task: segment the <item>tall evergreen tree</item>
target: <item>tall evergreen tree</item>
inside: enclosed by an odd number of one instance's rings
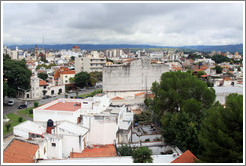
[[[205,162],[228,163],[234,163],[243,162],[243,96],[236,94],[230,94],[226,99],[226,103],[225,108],[218,103],[209,110],[207,115],[202,124],[201,131],[199,135],[199,140],[204,149],[203,153],[199,157],[200,160]]]

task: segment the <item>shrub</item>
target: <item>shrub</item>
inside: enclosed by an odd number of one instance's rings
[[[9,124],[6,124],[6,128],[8,132],[11,126],[10,122]]]
[[[29,114],[33,114],[33,109],[29,109]]]
[[[133,152],[133,148],[130,146],[126,145],[122,145],[119,149],[118,147],[118,150],[121,156],[132,156]]]
[[[39,103],[38,102],[34,102],[34,108],[38,107],[39,105]]]
[[[18,122],[22,122],[23,120],[22,116],[21,118],[20,116],[18,119]]]
[[[135,149],[132,156],[134,164],[135,163],[152,163],[153,161],[153,159],[151,155],[152,155],[152,151],[149,149],[147,148],[149,147],[140,147],[136,149]]]

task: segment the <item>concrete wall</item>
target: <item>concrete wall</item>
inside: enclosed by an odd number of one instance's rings
[[[169,66],[165,64],[152,64],[150,63],[150,59],[146,58],[142,59],[136,60],[124,65],[122,65],[104,66],[103,71],[103,91],[124,91],[143,90],[150,89],[154,81],[159,81],[162,73],[170,71],[169,70]]]
[[[92,122],[93,120],[92,124],[91,129],[89,133],[89,139],[88,137],[89,144],[95,145],[102,144],[113,144],[116,139],[116,134],[118,130],[118,125],[116,125],[116,122],[105,122],[105,120],[97,120],[93,119]]]
[[[78,110],[73,112],[69,111],[65,111],[49,110],[35,110],[34,108],[33,113],[33,120],[36,121],[46,122],[50,119],[51,119],[55,122],[56,121],[62,121],[66,120],[69,121],[73,123],[77,123],[77,119],[80,115],[79,114],[80,111]]]

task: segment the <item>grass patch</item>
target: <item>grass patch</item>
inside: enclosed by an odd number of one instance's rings
[[[7,118],[10,119],[8,123],[11,124],[10,129],[9,127],[9,131],[7,131],[6,124],[3,125],[3,135],[5,135],[13,131],[13,127],[27,120],[24,118],[23,118],[22,122],[19,122],[18,119],[20,117],[22,117],[13,113],[9,113],[11,114],[7,114]]]
[[[98,89],[94,91],[86,94],[79,95],[78,97],[84,97],[82,98],[92,97],[99,93],[102,93],[102,89]]]
[[[26,109],[24,109],[17,112],[24,115],[25,115],[31,118],[33,118],[33,114],[29,114],[29,110],[35,108],[33,107],[29,108],[27,108],[27,112],[26,114]]]

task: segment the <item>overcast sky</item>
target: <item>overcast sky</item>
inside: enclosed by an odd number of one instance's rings
[[[101,4],[97,3],[89,4],[82,3],[78,4],[58,3],[53,4],[49,3],[47,4],[41,3],[23,4],[5,3],[3,6],[3,44],[42,44],[44,39],[44,44],[144,44],[164,46],[199,45],[218,45],[243,43],[243,4],[235,3],[169,3],[150,3],[146,4],[140,3],[108,4]]]

